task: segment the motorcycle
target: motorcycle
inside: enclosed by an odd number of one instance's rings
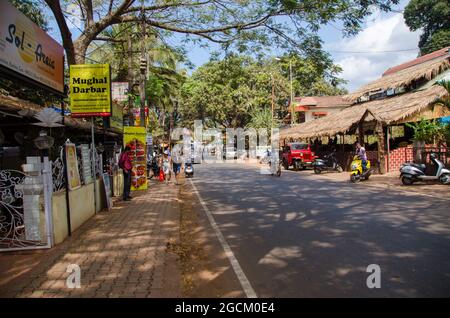
[[[338,162],[335,156],[335,151],[327,155],[326,155],[321,159],[315,159],[313,166],[314,171],[317,175],[324,171],[336,171],[340,173],[344,172],[342,167]]]
[[[436,173],[431,175],[427,175],[425,171],[425,164],[417,164],[409,162],[404,163],[400,169],[400,176],[401,180],[404,185],[411,185],[415,182],[422,181],[438,181],[442,184],[450,184],[450,170],[445,168],[444,163],[436,158],[436,154],[432,153],[430,156],[431,162],[435,165],[436,169]]]
[[[275,176],[280,177],[281,175],[281,164],[279,160],[276,160],[272,159],[269,161],[269,165],[270,171],[272,176]],[[274,162],[274,164],[271,163]]]
[[[362,159],[357,155],[355,155],[351,164],[351,170],[350,181],[354,183],[358,182],[362,180],[368,180],[372,172],[369,159],[368,161],[367,159],[366,165],[366,169],[363,168]]]
[[[194,173],[194,171],[193,164],[189,162],[190,163],[185,163],[185,176],[186,178],[190,178],[193,177]]]

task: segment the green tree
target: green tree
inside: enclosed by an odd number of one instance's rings
[[[268,61],[262,62],[255,62],[251,57],[232,54],[222,60],[213,60],[197,69],[181,88],[180,110],[184,121],[188,124],[197,119],[203,120],[207,126],[218,127],[245,127],[251,118],[251,112],[257,109],[272,109],[272,85],[274,89],[274,107],[277,113],[285,103],[289,95],[288,90],[289,86],[286,78],[281,74],[280,69],[276,67],[276,63]]]
[[[26,16],[44,30],[47,31],[49,30],[48,23],[48,17],[44,14],[39,1],[35,0],[9,0],[13,6],[14,6]]]
[[[183,118],[186,124],[190,124],[196,119],[202,119],[208,126],[221,127],[244,127],[251,123],[260,122],[268,112],[272,115],[272,102],[274,110],[274,119],[281,121],[289,114],[288,104],[290,96],[289,62],[292,66],[294,95],[317,95],[340,94],[346,91],[338,85],[343,82],[337,75],[341,70],[322,54],[317,61],[317,56],[307,57],[299,57],[295,55],[286,55],[277,60],[273,58],[256,60],[248,56],[231,54],[221,61],[215,58],[195,71],[182,87],[180,109]]]
[[[423,30],[419,42],[420,54],[423,55],[450,45],[450,2],[447,0],[411,0],[405,8],[404,14],[405,22],[411,31]]]
[[[443,131],[442,126],[435,120],[428,120],[422,119],[418,122],[414,123],[406,123],[407,126],[413,129],[414,133],[414,140],[416,141],[428,143],[433,143],[436,141],[441,139]]]
[[[272,117],[272,113],[269,109],[265,108],[266,109],[257,109],[253,110],[250,114],[250,120],[246,126],[248,128],[260,129],[262,128],[267,130],[267,135],[270,136],[271,134],[271,128],[277,128],[280,126],[280,122],[281,121],[276,118]]]
[[[265,46],[293,47],[298,50],[314,50],[314,46],[302,44],[315,37],[322,24],[338,20],[342,22],[344,34],[353,34],[358,31],[364,20],[376,7],[384,11],[389,11],[392,4],[397,4],[399,0],[366,0],[362,1],[346,0],[324,0],[314,1],[292,0],[237,0],[221,1],[175,0],[159,1],[117,0],[104,1],[80,0],[45,0],[54,16],[59,28],[69,64],[83,63],[90,44],[99,38],[102,32],[114,25],[130,22],[144,22],[148,28],[153,28],[159,36],[169,37],[175,34],[186,35],[188,40],[207,40],[227,46],[234,45],[238,50],[250,49],[255,50],[253,44],[258,43]],[[77,14],[82,21],[81,32],[78,38],[73,39],[66,20],[68,6],[76,6],[80,9]]]

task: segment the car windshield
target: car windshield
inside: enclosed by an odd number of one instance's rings
[[[308,148],[308,144],[292,144],[291,147],[292,150],[301,150],[306,149]]]

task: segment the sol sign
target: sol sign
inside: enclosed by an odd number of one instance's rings
[[[59,44],[33,22],[13,6],[8,1],[2,0],[0,3],[0,66],[16,75],[18,74],[59,93],[64,93],[64,81],[63,77],[64,67],[64,48]]]
[[[70,65],[70,104],[72,117],[79,117],[102,116],[108,117],[111,116],[111,93],[110,70],[109,64],[82,64],[80,65]]]

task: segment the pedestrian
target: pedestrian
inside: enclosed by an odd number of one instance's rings
[[[123,171],[124,182],[123,195],[123,199],[124,201],[128,201],[132,199],[130,195],[131,185],[131,179],[132,163],[130,158],[129,153],[132,149],[128,146],[127,145],[122,153],[121,153],[119,161],[119,166]]]
[[[162,167],[166,182],[168,183],[170,181],[171,177],[170,165],[170,161],[167,150],[166,152],[165,150],[162,160]]]
[[[175,177],[176,186],[177,185],[179,185],[179,175],[181,171],[181,163],[177,162],[177,160],[172,160],[172,167]]]

